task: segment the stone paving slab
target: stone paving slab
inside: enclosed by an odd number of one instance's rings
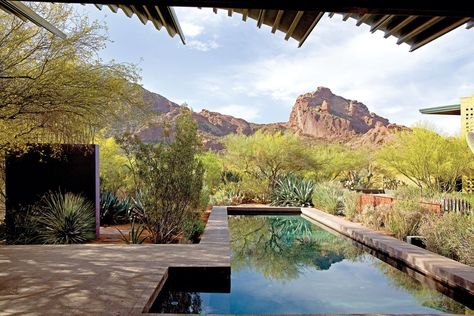
[[[200,244],[144,245],[106,245],[96,244],[74,245],[46,245],[0,246],[0,315],[131,315],[142,314],[144,308],[165,276],[169,267],[217,267],[230,268],[230,250],[226,209],[217,207],[212,211],[203,236],[203,240]]]
[[[302,214],[342,234],[404,263],[409,267],[443,283],[447,284],[462,291],[467,291],[469,295],[474,296],[474,268],[421,248],[382,234],[374,231],[363,226],[313,208],[301,208]]]

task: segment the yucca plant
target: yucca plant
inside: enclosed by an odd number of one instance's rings
[[[306,180],[292,174],[287,175],[277,179],[275,188],[272,192],[272,205],[281,206],[295,206],[306,207],[313,206],[312,201],[312,195],[314,187],[314,182],[311,180]]]
[[[138,224],[136,228],[135,226],[135,221],[133,218],[130,224],[130,229],[127,237],[121,230],[117,229],[121,235],[124,242],[128,244],[143,244],[147,237],[141,237],[143,233],[145,230],[142,224]]]
[[[105,191],[101,192],[100,201],[100,223],[105,226],[117,224],[121,224],[128,223],[130,220],[132,205],[131,201],[128,199],[119,199],[113,192]]]
[[[82,243],[95,238],[95,225],[94,208],[91,202],[88,202],[84,197],[70,193],[50,192],[44,196],[38,204],[34,208],[34,223],[37,233],[37,241],[44,244],[71,244]]]

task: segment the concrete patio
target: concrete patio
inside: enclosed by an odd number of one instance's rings
[[[157,289],[163,282],[169,267],[217,267],[230,270],[230,254],[227,224],[227,213],[225,207],[215,207],[210,217],[200,244],[194,245],[175,244],[171,245],[105,245],[95,244],[64,246],[0,246],[0,315],[96,315],[134,315],[143,313],[145,306],[152,301]]]

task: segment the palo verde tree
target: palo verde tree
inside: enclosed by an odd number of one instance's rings
[[[269,190],[274,189],[277,178],[286,173],[291,172],[297,173],[303,171],[317,168],[319,164],[309,149],[298,136],[290,133],[272,133],[257,132],[251,136],[233,135],[226,138],[224,142],[226,150],[224,156],[228,165],[233,169],[242,171],[247,175],[268,184]]]
[[[138,79],[137,71],[134,66],[112,62],[105,62],[99,59],[98,52],[105,47],[107,38],[104,32],[105,27],[99,23],[89,21],[86,17],[78,15],[70,5],[60,4],[37,3],[31,5],[33,9],[50,22],[65,32],[68,38],[62,39],[31,23],[0,11],[0,149],[22,146],[27,143],[50,142],[60,143],[67,142],[90,142],[93,138],[95,131],[105,126],[107,122],[119,118],[117,114],[140,99],[138,86],[134,84]]]
[[[394,141],[384,146],[378,153],[378,158],[382,165],[391,170],[406,177],[421,189],[427,189],[437,191],[450,191],[454,189],[457,180],[464,175],[469,174],[473,169],[473,164],[472,153],[470,152],[464,139],[455,137],[445,137],[440,135],[433,131],[421,127],[417,127],[410,131],[405,131],[398,134]]]

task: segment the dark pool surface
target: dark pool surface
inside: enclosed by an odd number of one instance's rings
[[[468,309],[463,305],[415,280],[403,272],[370,255],[343,238],[335,235],[297,216],[230,216],[229,223],[231,238],[231,293],[186,292],[182,290],[182,280],[178,291],[167,283],[149,312],[182,313],[259,314],[346,313],[465,313]],[[194,288],[190,291],[199,291]]]

